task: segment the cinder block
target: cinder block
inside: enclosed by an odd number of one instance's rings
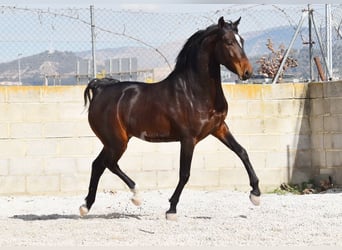
[[[341,97],[342,95],[342,86],[341,82],[328,82],[330,83],[323,84],[323,88],[324,96],[325,98],[330,97]]]
[[[127,174],[140,188],[141,189],[155,189],[157,186],[157,172],[159,171],[133,171],[129,170],[128,172],[127,170]]]
[[[147,171],[154,170],[171,170],[175,168],[175,165],[179,162],[176,162],[176,161],[178,157],[173,154],[165,154],[153,152],[149,153],[150,152],[147,152],[143,154],[142,161],[142,170],[149,170]]]
[[[64,102],[62,103],[58,103],[57,106],[59,113],[60,121],[75,121],[88,118],[87,117],[87,113],[81,103],[72,103]]]
[[[250,136],[250,150],[256,151],[275,150],[277,151],[280,147],[280,137],[277,135],[252,135],[254,136]]]
[[[204,169],[205,167],[205,155],[201,153],[195,153],[193,156],[191,164],[191,169]],[[180,160],[178,156],[176,159],[175,157],[175,162],[174,169],[178,170],[180,167]]]
[[[49,157],[45,159],[45,161],[44,174],[49,175],[68,174],[72,174],[79,173],[77,168],[76,165],[76,159],[71,157],[65,158],[61,158]]]
[[[61,103],[69,102],[78,103],[82,105],[84,101],[83,98],[83,92],[85,88],[85,86],[51,86],[45,87],[47,86],[42,86],[41,89],[42,94],[41,95],[41,101],[44,103],[57,102],[55,103],[63,102]]]
[[[310,90],[309,84],[305,83],[295,83],[297,84],[293,84],[294,90],[294,98],[298,99],[305,98],[305,99],[310,97],[310,95],[309,88]]]
[[[204,158],[205,169],[208,170],[217,170],[221,168],[232,168],[242,165],[241,161],[235,153],[229,150],[226,150],[226,152],[221,151],[219,152],[208,153],[203,156]]]
[[[28,122],[43,122],[45,121],[58,122],[60,118],[59,117],[60,111],[57,104],[55,103],[27,103],[24,108],[23,121]]]
[[[75,124],[71,122],[47,122],[43,124],[43,131],[44,137],[48,138],[65,137],[71,137],[75,135]]]
[[[266,134],[276,134],[274,133],[283,134],[288,134],[295,133],[299,126],[298,122],[299,124],[298,118],[296,119],[292,117],[279,117],[276,116],[272,117],[268,117],[263,120],[264,130],[263,132]]]
[[[227,117],[228,119],[232,119],[234,117],[248,117],[248,101],[246,100],[235,100],[228,103],[228,112]]]
[[[7,195],[18,194],[22,194],[26,192],[26,183],[25,176],[0,176],[0,194]]]
[[[137,138],[131,138],[127,146],[126,152],[136,152],[154,152],[158,151],[158,144],[160,143],[153,143],[147,142]]]
[[[322,98],[323,96],[323,83],[310,83],[309,86],[309,97],[312,98]]]
[[[329,99],[329,102],[326,100],[327,101],[330,108],[330,110],[329,110],[331,114],[337,115],[342,114],[342,99],[340,98],[334,98],[332,99],[333,98]],[[342,95],[342,90],[341,93]]]
[[[39,87],[31,86],[13,86],[8,90],[7,94],[8,98],[8,102],[13,103],[38,103],[40,102],[41,92]]]
[[[310,126],[312,133],[312,134],[319,133],[323,133],[325,131],[324,124],[324,117],[322,116],[311,116],[310,119]]]
[[[237,185],[248,186],[249,184],[249,180],[248,175],[245,169],[246,168],[223,168],[219,170],[219,186],[222,187],[226,187],[232,189],[236,189]]]
[[[27,176],[26,179],[27,183],[26,192],[29,194],[40,194],[57,193],[61,191],[60,188],[60,177],[57,175],[39,175],[35,176]]]
[[[311,171],[312,161],[312,152],[309,148],[308,150],[299,150],[295,151],[294,157],[294,161],[292,165],[291,166],[295,167],[299,167],[305,169],[306,169],[307,175],[309,175]]]
[[[72,156],[83,155],[90,155],[93,151],[93,143],[92,138],[63,138],[59,139],[59,155],[62,156],[69,156],[74,155]]]
[[[11,158],[9,161],[9,174],[13,176],[18,175],[18,176],[23,175],[21,176],[34,175],[43,175],[44,173],[44,163],[42,158],[24,157],[17,157],[15,158]]]
[[[228,86],[224,88],[227,93],[227,96],[229,96],[229,99],[234,100],[260,100],[262,97],[262,91],[263,87],[262,85],[254,84],[242,85],[244,84],[239,84],[232,86],[230,90]]]
[[[9,160],[7,159],[0,159],[0,176],[5,176],[9,174]]]
[[[323,119],[323,123],[324,129],[325,131],[334,132],[342,132],[342,115],[330,115],[328,116],[324,116]]]
[[[40,123],[11,123],[10,126],[10,137],[13,138],[41,138],[42,136],[42,124]]]
[[[330,150],[338,150],[342,151],[342,133],[334,133],[332,134],[324,134],[324,148]]]
[[[61,178],[60,183],[60,190],[61,192],[72,193],[84,192],[86,197],[86,195],[89,184],[90,176],[84,174],[72,173],[74,174],[69,173],[71,174],[62,174],[60,178]],[[102,189],[97,189],[100,190]]]
[[[268,121],[261,117],[257,117],[252,118],[245,118],[235,119],[230,122],[230,126],[234,132],[234,133],[241,134],[260,134],[264,133],[265,129],[265,123]]]
[[[248,151],[249,158],[252,165],[255,170],[261,169],[267,167],[267,160],[268,152],[266,151]],[[243,162],[239,159],[238,165],[236,167],[240,168],[244,168]],[[270,152],[270,154],[276,153],[278,152]]]
[[[95,160],[96,156],[92,157],[87,156],[85,157],[78,157],[74,158],[75,160],[76,167],[77,171],[77,173],[81,174],[85,174],[89,176],[90,179],[90,175],[92,167],[92,162]]]
[[[226,149],[226,146],[216,138],[213,136],[209,135],[201,141],[196,145],[194,150],[194,154],[201,154],[205,155],[207,153],[221,151]],[[179,148],[179,155],[180,153],[180,146]]]
[[[23,141],[25,140],[13,139],[2,139],[4,140],[0,140],[0,158],[4,158],[21,157],[26,155],[27,142]]]
[[[323,151],[324,149],[324,135],[321,133],[315,133],[317,134],[312,134],[311,137],[311,149],[314,150],[319,151]]]
[[[326,157],[325,152],[322,148],[322,150],[312,150],[312,167],[315,169],[326,166]]]
[[[0,90],[0,105],[3,105],[1,104],[7,102],[7,97],[6,99],[7,93],[7,87],[1,87]]]
[[[290,161],[289,157],[290,157],[286,149],[284,148],[285,149],[281,151],[267,152],[266,161],[266,165],[265,163],[266,168],[263,169],[276,169],[285,168],[289,166],[290,165]]]
[[[341,167],[342,159],[342,150],[326,150],[326,167],[329,168],[335,168]]]
[[[262,92],[262,98],[265,100],[274,100],[289,99],[294,97],[294,88],[293,84],[281,84],[275,85],[270,84],[266,85],[263,85]]]
[[[310,116],[313,117],[314,117],[323,115],[331,110],[329,110],[330,108],[328,104],[327,106],[326,104],[326,100],[322,99],[311,99],[310,102],[311,111]],[[329,109],[327,109],[325,108],[328,106]]]
[[[176,170],[161,170],[157,172],[157,187],[155,188],[176,188],[177,185],[179,180],[179,173],[178,169]]]
[[[77,137],[78,136],[82,136],[87,137],[89,136],[94,137],[95,135],[93,131],[92,131],[86,118],[83,119],[79,121],[72,122],[73,126],[72,133],[73,131],[73,136]]]
[[[27,156],[56,156],[58,152],[58,141],[54,139],[47,139],[42,138],[38,139],[31,139],[26,141],[27,143],[27,150],[26,152]]]
[[[5,138],[9,138],[9,124],[7,123],[0,123],[0,139]]]
[[[271,169],[270,168],[266,169],[260,170],[258,172],[259,184],[263,186],[279,186],[283,182],[287,182],[287,180],[285,178],[286,175],[284,173],[285,169],[279,168],[275,168]]]
[[[212,188],[217,188],[219,185],[219,171],[217,170],[210,170],[196,169],[192,171],[191,170],[190,178],[188,184],[189,187],[201,188],[205,187]]]
[[[0,114],[1,114],[0,118],[0,122],[21,122],[24,120],[25,114],[25,105],[21,103],[0,103]]]
[[[139,153],[125,152],[118,162],[119,165],[122,170],[131,170],[142,171],[143,167],[143,163],[144,153]],[[157,152],[156,154],[158,154]]]
[[[117,176],[112,173],[108,171],[105,171],[105,172],[101,177],[98,187],[98,191],[105,191],[112,190],[110,191],[117,190],[129,190],[128,186]],[[86,186],[84,187],[88,187],[89,183],[89,177],[87,181],[86,177],[84,180]]]

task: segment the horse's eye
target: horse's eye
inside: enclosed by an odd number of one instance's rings
[[[225,39],[224,42],[228,45],[233,45],[233,40],[231,39]]]

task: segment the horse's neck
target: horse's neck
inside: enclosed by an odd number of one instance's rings
[[[184,71],[181,77],[177,81],[178,87],[175,87],[179,90],[180,88],[187,93],[186,95],[192,99],[200,105],[205,109],[216,110],[224,111],[227,107],[227,103],[224,95],[221,83],[220,67],[219,65],[216,67],[204,67],[207,69],[203,69],[195,71]]]

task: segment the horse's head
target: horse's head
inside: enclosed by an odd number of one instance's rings
[[[249,61],[244,51],[244,41],[238,33],[238,27],[241,17],[237,21],[233,22],[225,22],[223,16],[218,20],[219,36],[215,50],[217,60],[221,64],[227,67],[231,71],[237,74],[241,80],[245,80],[251,77],[253,71],[252,66]]]

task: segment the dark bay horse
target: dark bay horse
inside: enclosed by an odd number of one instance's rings
[[[224,66],[244,80],[248,79],[252,73],[252,67],[243,49],[244,41],[238,33],[238,26],[241,18],[234,22],[227,22],[221,17],[217,23],[195,33],[188,39],[178,56],[174,70],[169,74],[167,78],[157,83],[149,84],[138,82],[122,82],[112,79],[95,79],[90,81],[84,92],[85,104],[89,101],[89,109],[88,118],[91,128],[103,144],[103,149],[93,162],[88,195],[85,199],[85,204],[80,207],[81,216],[86,215],[94,202],[98,184],[100,178],[106,168],[121,178],[128,186],[134,195],[132,200],[136,205],[140,204],[136,183],[127,176],[119,167],[118,161],[126,149],[129,140],[132,136],[151,142],[164,142],[179,141],[181,146],[180,159],[179,182],[170,200],[170,208],[166,213],[167,219],[176,219],[176,207],[182,191],[190,176],[190,169],[194,148],[197,143],[209,135],[213,135],[239,156],[245,166],[252,189],[250,193],[250,198],[253,204],[258,205],[260,201],[259,181],[250,162],[247,152],[234,138],[225,121],[227,115],[228,107],[221,84],[220,65]]]

